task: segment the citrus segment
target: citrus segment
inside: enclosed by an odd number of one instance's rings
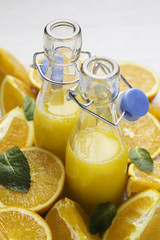
[[[27,121],[25,117],[24,112],[22,108],[17,107],[4,116],[1,120],[0,118],[0,153],[4,152],[9,149],[15,146],[17,146],[20,148],[25,147],[29,147],[33,145],[34,139],[34,132],[33,121]]]
[[[140,240],[159,240],[160,238],[160,230],[159,226],[160,220],[160,202],[159,202],[156,207],[153,215],[151,219],[146,227],[140,236]]]
[[[42,218],[37,214],[33,212],[23,208],[11,207],[8,207],[0,209],[0,239],[6,240],[10,239],[10,240],[14,239],[21,240],[19,239],[32,240],[52,240],[52,236],[51,231],[48,225],[43,218]]]
[[[85,239],[90,240],[100,240],[99,236],[97,235],[91,235],[88,228],[89,224],[89,220],[87,215],[84,211],[80,206],[80,205],[73,201],[67,198],[66,198],[59,200],[47,214],[45,218],[51,229],[54,239],[57,240],[63,239],[66,240],[72,240],[76,239],[83,240]]]
[[[160,193],[153,189],[140,193],[123,203],[120,208],[119,208],[116,216],[112,223],[111,227],[104,233],[102,240],[111,240],[116,239],[121,240],[128,239],[133,240],[144,239],[140,237],[142,236],[145,231],[148,227],[147,225],[151,223],[153,219],[155,212],[156,208],[160,202]],[[148,240],[148,238],[144,238],[146,239]],[[159,237],[160,239],[160,234]]]
[[[30,85],[30,82],[28,74],[24,66],[10,53],[4,49],[0,48],[0,71],[1,73],[2,71],[3,75],[8,75],[8,74],[18,78],[22,81],[29,85]]]
[[[160,104],[158,103],[150,103],[149,106],[149,112],[152,114],[160,121]]]
[[[0,103],[2,115],[6,114],[8,112],[14,108],[19,105],[22,106],[24,98],[27,94],[34,98],[35,100],[36,96],[28,86],[24,83],[18,79],[9,75],[7,75],[2,82],[0,94],[0,99],[1,99]]]
[[[132,62],[119,62],[120,67],[120,71],[121,73],[131,85],[132,87],[141,89],[147,96],[149,100],[152,100],[157,93],[159,89],[160,85],[160,79],[158,75],[151,69],[150,68],[140,64]],[[121,82],[120,90],[123,91],[124,91],[128,90],[128,86],[122,81]]]
[[[154,161],[153,164],[153,169],[152,173],[148,173],[139,169],[136,165],[132,163],[129,167],[128,172],[129,179],[127,185],[127,196],[130,197],[135,194],[139,192],[143,191],[150,188],[157,189],[159,192],[160,190],[160,162],[158,161]]]
[[[9,206],[15,206],[28,208],[41,214],[47,211],[53,204],[61,194],[63,190],[65,174],[64,167],[60,159],[51,153],[45,150],[38,148],[33,147],[31,148],[21,149],[27,158],[31,171],[31,187],[27,193],[23,193],[12,191],[0,185],[0,207]]]
[[[153,159],[157,157],[160,153],[160,125],[158,121],[152,114],[148,113],[148,114],[141,118],[136,122],[134,123],[126,123],[125,121],[121,121],[120,126],[121,124],[122,132],[123,130],[124,139],[128,147],[128,151],[132,148],[130,147],[138,146],[142,148],[145,148],[150,154]]]

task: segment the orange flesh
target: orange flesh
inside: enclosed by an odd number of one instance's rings
[[[31,90],[29,87],[19,80],[15,79],[14,78],[13,86],[9,81],[5,83],[3,90],[3,100],[4,108],[6,113],[8,112],[15,107],[19,105],[22,106],[25,95],[29,94],[29,95],[35,99],[35,95]]]
[[[134,146],[139,146],[148,150],[152,158],[156,158],[160,153],[160,126],[158,122],[159,121],[155,122],[151,114],[147,114],[147,115],[139,119],[137,122],[133,123],[127,123],[123,121],[122,120],[120,124],[124,135],[124,139],[128,147],[128,151],[129,150]]]
[[[62,199],[58,202],[55,205],[50,211],[45,218],[51,229],[53,236],[54,239],[57,240],[63,239],[64,240],[72,240],[76,239],[83,240],[87,239],[88,240],[100,240],[99,236],[97,234],[95,235],[90,234],[88,228],[89,224],[89,220],[88,216],[84,211],[78,204],[67,198],[63,198],[65,199]]]
[[[151,188],[158,189],[156,190],[160,191],[160,162],[158,161],[154,161],[153,164],[154,164],[153,171],[152,173],[148,173],[144,171],[141,170],[133,164],[130,165],[129,170],[128,172],[130,177],[129,178],[127,186],[127,193],[129,198],[130,196],[134,195],[134,194],[145,190]]]
[[[34,240],[47,240],[46,232],[45,231],[44,227],[38,224],[32,216],[26,215],[21,213],[17,211],[9,211],[5,212],[0,212],[0,239],[6,240],[11,239],[17,239]]]
[[[145,198],[138,199],[131,203],[124,209],[120,212],[118,214],[114,221],[114,227],[112,227],[109,229],[107,237],[104,239],[109,240],[117,239],[120,240],[128,239],[126,240],[133,239],[129,237],[133,234],[137,232],[139,226],[135,224],[137,223],[135,222],[139,222],[139,224],[142,224],[145,219],[149,214],[151,210],[151,208],[153,204],[153,198],[149,197],[143,197]]]
[[[28,192],[29,193],[23,193],[12,191],[0,185],[0,202],[5,206],[17,206],[21,207],[32,208],[37,206],[41,204],[44,204],[51,199],[51,198],[56,192],[59,186],[59,181],[62,175],[62,171],[59,165],[56,161],[54,161],[52,156],[43,152],[33,149],[35,150],[28,150],[30,151],[25,150],[23,151],[28,160],[30,166],[31,172],[31,186]]]
[[[132,86],[134,88],[138,88],[147,93],[151,91],[152,86],[154,86],[156,82],[154,77],[153,74],[146,69],[144,69],[138,66],[133,65],[133,66],[129,64],[125,64],[124,66],[122,65],[120,65],[120,69],[121,73],[127,80]],[[121,91],[124,91],[128,90],[128,86],[122,81],[121,82]],[[145,81],[145,85],[144,83]]]
[[[142,240],[154,240],[152,239],[156,240],[159,240],[160,238],[160,230],[159,226],[160,220],[160,205],[158,205],[155,211],[153,216],[144,230],[142,234],[141,234],[139,239]]]
[[[15,117],[12,122],[8,130],[6,135],[4,136],[2,140],[0,140],[0,153],[1,153],[15,146],[19,146],[21,148],[26,146],[26,142],[28,138],[29,128],[29,127],[26,120],[26,122],[22,119]],[[4,119],[1,119],[0,122],[1,123]],[[18,131],[18,135],[17,133]]]

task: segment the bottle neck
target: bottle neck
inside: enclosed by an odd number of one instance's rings
[[[72,21],[66,20],[57,20],[59,21],[54,21],[50,23],[45,27],[44,32],[44,50],[46,57],[50,62],[55,62],[57,65],[57,59],[55,59],[59,56],[63,56],[63,65],[66,64],[71,64],[78,60],[80,56],[82,44],[82,39],[81,30],[80,26],[76,23]]]
[[[92,57],[88,59],[87,59],[82,66],[81,72],[80,83],[80,92],[83,98],[93,100],[94,102],[97,106],[106,105],[110,103],[110,102],[114,102],[117,97],[119,93],[120,83],[120,70],[118,64],[114,61],[110,59],[102,57]]]
[[[72,64],[68,64],[70,65],[63,64],[63,56],[60,58],[61,62],[60,64],[55,64],[54,62],[50,62],[50,61],[46,59],[46,67],[45,76],[53,81],[53,83],[50,84],[54,86],[57,86],[57,88],[67,87],[68,90],[72,85],[71,83],[79,79],[79,71],[80,73],[79,65],[79,61],[76,61]],[[54,82],[59,83],[60,84],[55,84]]]

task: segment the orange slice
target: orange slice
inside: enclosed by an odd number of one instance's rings
[[[53,236],[54,240],[64,240],[62,239],[71,240],[75,239],[82,240],[86,239],[89,240],[100,240],[99,236],[97,235],[91,235],[88,228],[89,224],[89,220],[87,215],[84,211],[80,206],[80,205],[73,201],[67,198],[66,198],[59,200],[47,214],[45,218],[51,229]]]
[[[14,108],[19,105],[22,106],[24,98],[27,94],[28,94],[35,99],[36,97],[36,96],[28,86],[29,85],[27,85],[18,79],[9,75],[7,75],[2,82],[0,93],[0,103],[2,115],[6,114],[8,112]]]
[[[10,239],[11,240],[15,239],[20,240],[24,239],[33,240],[52,240],[52,236],[51,231],[48,225],[42,217],[41,217],[37,214],[33,212],[23,208],[11,207],[8,207],[0,209],[0,239],[2,240],[6,240]]]
[[[149,112],[152,114],[160,121],[160,104],[158,103],[150,103],[149,106]]]
[[[34,139],[34,130],[33,121],[27,121],[25,117],[24,112],[22,108],[17,107],[4,116],[1,120],[0,118],[0,153],[4,152],[9,149],[15,146],[17,146],[21,148],[25,147],[29,147],[33,145]]]
[[[1,83],[5,76],[5,73],[4,72],[0,70],[0,86],[1,84]]]
[[[42,85],[42,82],[39,76],[39,74],[38,70],[31,67],[29,69],[29,75],[31,83],[33,88],[35,88],[36,91],[39,91]]]
[[[160,191],[160,162],[158,161],[154,161],[153,164],[154,164],[153,171],[152,173],[148,173],[139,169],[134,163],[130,164],[128,171],[129,179],[127,185],[127,196],[130,197],[133,195],[137,194],[136,193],[144,191],[144,190],[152,188],[153,189],[158,189],[156,190]]]
[[[123,121],[120,124],[123,132],[124,138],[125,141],[128,147],[128,151],[134,146],[138,146],[147,149],[153,159],[157,157],[160,153],[160,124],[158,121],[152,114],[148,113],[148,114],[138,120],[137,122],[133,123],[127,123]]]
[[[29,69],[29,76],[32,87],[37,91],[39,91],[42,85],[42,80],[40,78],[39,74],[38,69],[35,69],[31,67]],[[45,57],[41,57],[38,59],[38,63],[40,64],[44,58]]]
[[[6,188],[0,185],[0,207],[11,206],[24,207],[28,209],[32,210],[41,214],[45,213],[55,202],[60,196],[63,190],[64,185],[65,173],[64,167],[60,159],[51,153],[47,151],[40,148],[33,147],[29,148],[21,149],[27,158],[30,166],[31,172],[31,187],[27,193],[22,193],[13,191]]]
[[[132,86],[132,87],[141,89],[147,96],[149,100],[152,100],[154,98],[158,91],[160,86],[160,79],[158,75],[151,69],[150,68],[140,64],[132,62],[119,62],[120,67],[120,71],[121,73]],[[120,91],[125,91],[129,89],[123,81],[121,81]]]
[[[160,238],[159,221],[160,223],[160,192],[151,189],[136,195],[125,202],[124,202],[118,210],[117,214],[110,227],[103,235],[102,240],[122,240],[126,239],[131,240],[159,240]]]
[[[11,75],[18,78],[25,83],[29,85],[30,85],[30,82],[28,74],[24,66],[10,53],[4,49],[0,48],[0,71],[3,75],[3,76],[7,75]]]

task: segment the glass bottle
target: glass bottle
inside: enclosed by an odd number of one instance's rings
[[[35,145],[51,151],[64,161],[67,141],[68,137],[73,126],[76,121],[79,111],[79,107],[73,102],[66,101],[67,89],[75,85],[79,78],[79,58],[81,51],[82,39],[80,26],[75,22],[63,20],[53,21],[46,26],[44,30],[44,59],[41,64],[41,68],[36,66],[43,77],[43,84],[37,98],[34,116],[35,138]]]
[[[109,201],[114,202],[117,206],[121,203],[123,196],[126,178],[127,164],[128,154],[126,146],[122,136],[121,130],[118,124],[120,120],[124,117],[129,121],[135,121],[141,115],[146,114],[148,108],[148,104],[142,114],[137,110],[133,117],[127,110],[126,105],[124,110],[120,108],[119,100],[117,101],[119,95],[120,79],[120,70],[118,65],[114,60],[103,57],[91,57],[82,64],[82,71],[79,83],[79,91],[83,99],[85,104],[81,104],[76,100],[75,93],[73,95],[71,90],[68,91],[68,97],[76,101],[82,109],[81,114],[69,138],[66,153],[66,182],[67,194],[74,200],[80,203],[83,208],[90,213],[95,208],[97,204]],[[122,100],[122,96],[118,99],[124,104],[125,101],[130,102],[130,94],[126,95],[126,93]],[[117,120],[117,108],[120,113],[121,117]],[[132,89],[131,92],[136,91],[139,95],[139,90]],[[145,101],[148,103],[148,100],[145,95]]]

